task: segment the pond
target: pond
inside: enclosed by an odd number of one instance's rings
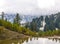
[[[0,44],[60,44],[60,39],[55,38],[55,39],[42,38],[38,38],[36,37],[34,38],[30,38],[17,40],[18,39],[12,40],[4,40],[0,41]]]

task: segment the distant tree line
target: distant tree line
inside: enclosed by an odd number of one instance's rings
[[[60,34],[60,29],[59,31],[60,27],[60,18],[59,20],[60,16],[60,12],[55,14],[48,15],[44,16],[42,16],[35,18],[32,19],[32,22],[26,22],[25,27],[21,27],[20,22],[22,19],[20,17],[19,13],[16,13],[16,15],[14,19],[13,18],[13,23],[12,23],[8,21],[6,21],[8,20],[4,18],[4,14],[5,16],[4,12],[2,12],[0,22],[0,26],[2,26],[6,28],[7,29],[11,29],[9,30],[15,31],[19,33],[26,34],[24,35],[36,36],[37,34],[36,33],[37,31],[39,35],[42,36],[47,36],[51,35],[49,36],[56,35],[60,35],[59,32]],[[42,32],[40,29],[42,26],[43,28],[43,23],[41,22],[45,21],[46,25],[45,23],[44,30]],[[58,30],[56,32],[56,27]]]
[[[39,31],[40,29],[43,25],[43,23],[41,22],[45,21],[46,25],[45,23],[44,30],[42,31],[54,30],[57,28],[58,29],[60,29],[60,18],[59,20],[60,16],[60,11],[59,13],[48,15],[42,16],[35,18],[32,19],[32,22],[27,22],[25,25],[26,28],[28,28],[33,31]],[[14,24],[20,25],[20,21],[22,20],[20,17],[19,13],[17,13],[13,21],[13,25]],[[2,20],[4,20],[4,12],[2,12],[2,16],[1,14],[2,17]],[[7,17],[5,20],[7,21]]]
[[[47,31],[51,30],[52,31],[57,29],[55,28],[60,29],[60,12],[58,13],[49,15],[43,16],[38,17],[33,19],[32,22],[31,21],[28,25],[27,23],[27,27],[31,29],[33,31],[39,31],[41,29],[39,28],[43,26],[41,25],[44,23],[41,23],[45,20],[45,24],[46,23],[44,27],[44,30],[42,31]],[[29,24],[30,24],[30,25],[29,26]],[[44,19],[44,18],[45,18],[45,19]]]

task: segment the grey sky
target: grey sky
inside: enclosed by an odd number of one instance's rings
[[[55,0],[55,5],[53,7],[47,8],[40,8],[38,5],[38,1],[36,0],[0,0],[1,4],[0,5],[0,12],[3,11],[7,13],[17,13],[17,12],[21,14],[30,15],[36,15],[36,14],[40,15],[44,14],[48,14],[51,13],[49,14],[54,13],[60,12],[60,0]],[[45,1],[47,0],[43,0]],[[49,2],[48,1],[48,3],[49,3]],[[41,5],[41,4],[40,3],[40,5]]]

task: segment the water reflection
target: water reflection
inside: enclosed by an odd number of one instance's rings
[[[60,44],[60,38],[50,38],[48,39],[56,42],[59,42]]]
[[[29,38],[27,43],[26,41],[25,43],[25,41],[21,44],[60,44],[59,40],[60,42],[60,39],[54,39],[42,38],[38,38],[34,37],[36,38]]]
[[[16,40],[18,39],[12,40],[6,40],[0,41],[0,44],[60,44],[60,39],[54,38],[53,39],[49,38],[50,39],[46,38],[42,38],[34,37],[30,37],[32,38],[27,38]]]
[[[25,41],[28,42],[28,38],[23,38],[25,39],[18,39],[6,40],[0,40],[0,44],[21,44]]]

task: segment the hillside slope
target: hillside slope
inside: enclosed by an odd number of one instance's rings
[[[0,40],[9,39],[18,39],[28,37],[24,35],[17,32],[12,31],[1,26],[0,27]]]

